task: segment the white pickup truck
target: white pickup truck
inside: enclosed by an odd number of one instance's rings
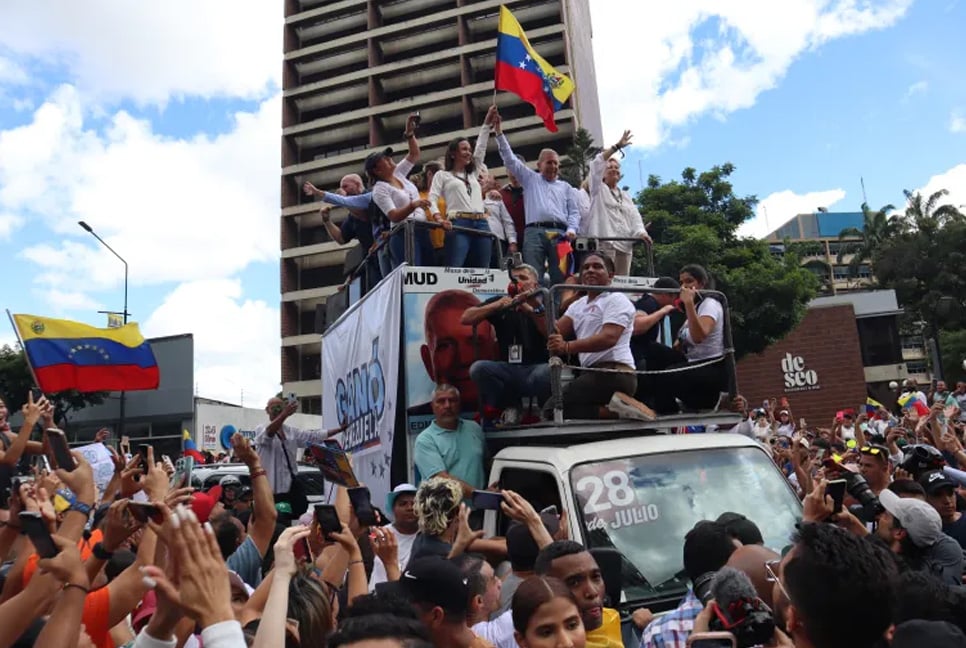
[[[602,422],[591,425],[570,424],[488,434],[494,452],[489,482],[520,493],[538,509],[553,505],[567,513],[570,537],[586,545],[597,557],[605,576],[610,605],[620,610],[627,636],[630,612],[643,606],[657,612],[674,608],[687,591],[688,579],[683,573],[682,552],[684,536],[699,520],[714,519],[726,511],[739,512],[758,524],[767,546],[781,551],[801,517],[801,503],[764,448],[745,436],[724,433],[675,434],[673,430],[686,425],[715,423],[715,416],[702,415],[698,421],[668,416],[660,422],[673,427],[655,430],[640,422]],[[489,511],[484,525],[489,534],[503,535],[510,521],[500,513]],[[735,415],[723,415],[721,423],[731,422]]]

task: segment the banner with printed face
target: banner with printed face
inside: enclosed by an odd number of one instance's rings
[[[323,427],[328,430],[347,424],[347,429],[336,438],[347,452],[351,453],[354,471],[359,481],[367,486],[376,505],[384,501],[390,489],[390,475],[395,417],[400,346],[402,282],[405,268],[401,268],[382,281],[373,291],[347,311],[322,337],[322,399]]]
[[[448,383],[460,389],[463,418],[472,420],[477,417],[479,406],[478,389],[469,376],[470,365],[477,359],[498,360],[499,350],[493,328],[486,320],[475,327],[461,323],[462,314],[468,308],[478,306],[493,296],[507,295],[510,278],[507,271],[492,269],[427,267],[408,267],[405,274],[403,289],[404,335],[405,341],[404,358],[405,392],[410,450],[419,433],[433,421],[431,402],[434,388],[437,383]]]

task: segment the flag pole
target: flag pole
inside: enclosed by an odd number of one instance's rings
[[[35,372],[30,362],[28,354],[27,355],[25,345],[15,321],[9,309],[5,309],[6,313],[17,338],[19,344],[24,355],[24,358],[35,384],[36,388],[40,390],[40,385]]]

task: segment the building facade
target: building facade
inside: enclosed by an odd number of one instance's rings
[[[893,290],[820,297],[812,301],[804,318],[785,338],[767,348],[763,353],[744,357],[737,365],[739,390],[753,408],[768,398],[788,397],[795,418],[805,418],[810,425],[828,427],[838,410],[861,408],[869,395],[890,408],[896,401],[896,392],[888,386],[893,381],[900,383],[909,376],[902,354],[898,320],[900,313]]]
[[[284,392],[298,395],[303,412],[318,414],[321,408],[320,335],[325,316],[325,304],[343,282],[347,255],[357,243],[341,246],[329,239],[313,200],[303,195],[301,185],[307,180],[324,189],[336,189],[343,174],[361,173],[364,158],[370,151],[391,145],[396,150],[407,149],[402,134],[408,113],[420,110],[421,124],[418,132],[423,161],[439,158],[453,137],[475,138],[487,110],[494,100],[493,80],[498,14],[502,3],[515,13],[535,49],[554,66],[573,77],[577,88],[566,108],[555,115],[559,131],[550,134],[530,106],[509,93],[497,93],[495,98],[505,121],[503,127],[515,150],[534,161],[540,148],[552,147],[562,152],[569,146],[577,126],[586,128],[600,143],[602,136],[592,52],[589,0],[285,0],[281,198],[281,372]],[[485,160],[493,175],[504,175],[494,144]],[[345,214],[336,209],[332,219],[339,223]]]

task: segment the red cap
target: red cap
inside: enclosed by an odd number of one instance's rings
[[[137,607],[132,614],[131,623],[135,633],[139,632],[142,626],[142,622],[146,624],[157,609],[157,600],[156,593],[152,590],[147,591]]]
[[[212,511],[221,498],[222,492],[222,488],[219,484],[204,492],[196,492],[192,495],[191,504],[192,510],[197,517],[200,523],[208,521]]]

